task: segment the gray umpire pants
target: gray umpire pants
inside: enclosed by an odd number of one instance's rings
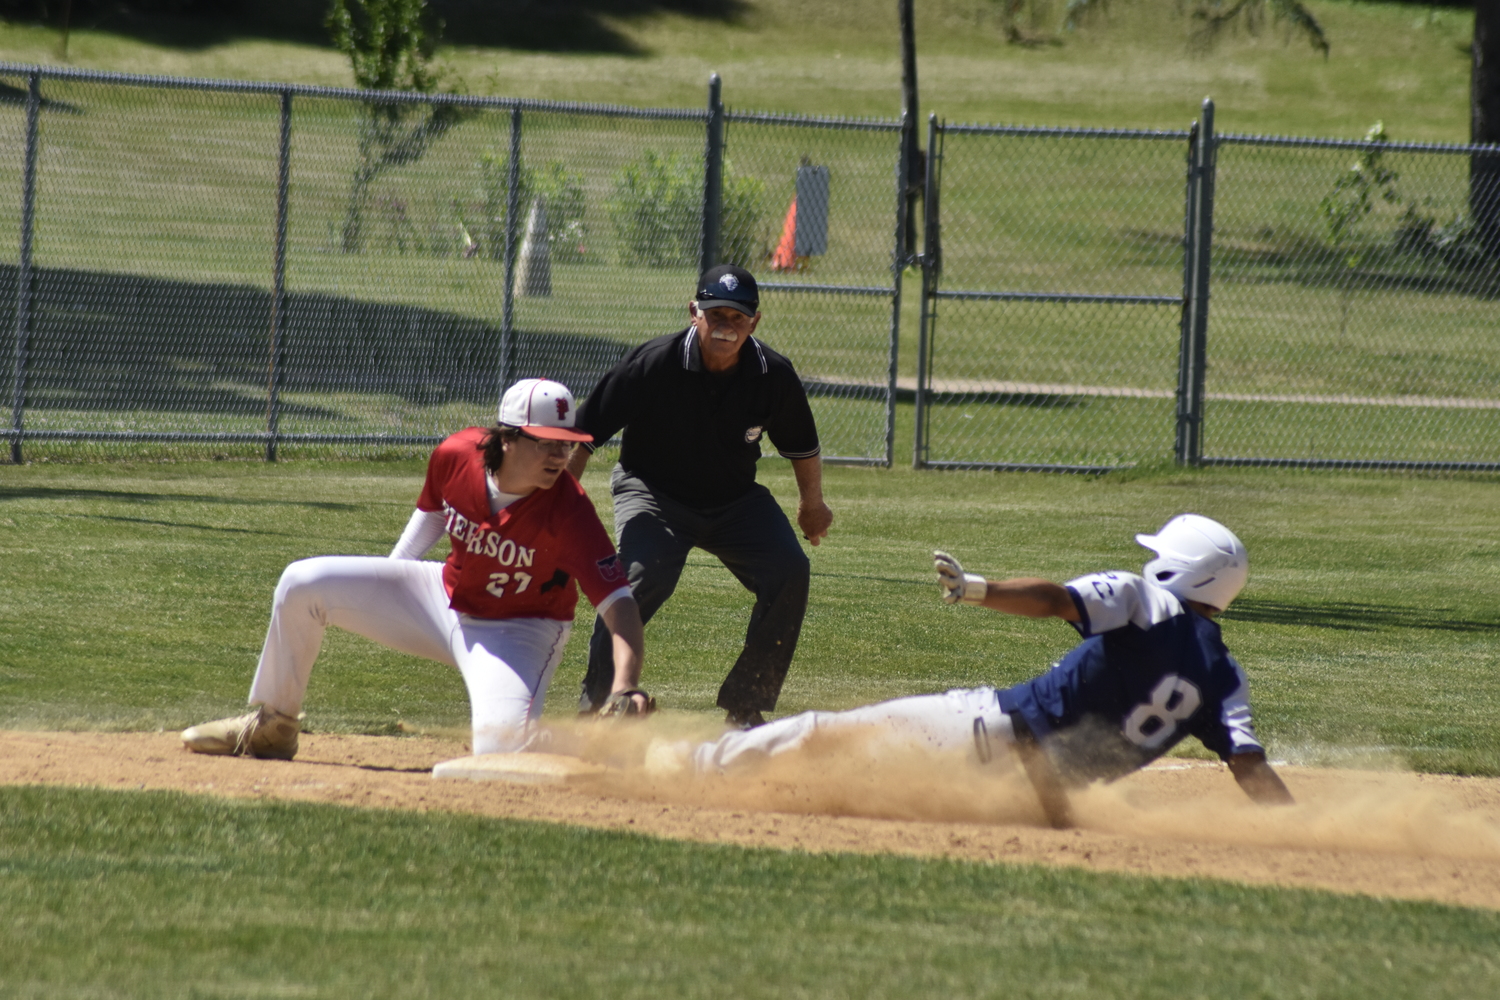
[[[690,549],[701,548],[718,558],[755,597],[743,648],[720,689],[716,703],[731,714],[774,710],[798,640],[808,600],[810,563],[792,527],[769,491],[758,484],[747,495],[719,508],[696,508],[681,504],[616,465],[611,476],[617,547],[644,622],[649,621],[675,590]],[[599,707],[609,696],[614,674],[611,634],[598,618],[590,642],[587,672],[582,685],[581,710]]]

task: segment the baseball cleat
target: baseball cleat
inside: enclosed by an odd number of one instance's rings
[[[297,751],[302,715],[291,716],[260,705],[248,714],[201,724],[183,731],[181,737],[187,749],[194,752],[213,755],[251,756],[256,758],[292,760]]]

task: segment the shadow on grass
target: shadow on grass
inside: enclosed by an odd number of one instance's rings
[[[329,45],[329,35],[324,23],[328,2],[287,2],[283,0],[238,0],[228,3],[203,0],[178,2],[179,13],[164,13],[140,9],[143,4],[110,0],[74,0],[68,5],[25,0],[7,5],[6,20],[48,26],[62,34],[65,8],[71,33],[94,31],[125,37],[162,47],[190,51],[201,50],[242,40],[255,39]]]
[[[151,503],[182,502],[218,505],[260,507],[289,506],[312,510],[344,512],[361,510],[361,505],[335,502],[304,501],[284,498],[270,499],[249,499],[207,494],[153,493],[62,487],[20,486],[0,486],[0,501],[33,499],[50,500],[99,500],[132,503]]]
[[[894,578],[867,574],[812,571],[810,575],[814,578],[837,580],[853,580],[896,585],[901,587],[930,588],[935,592],[937,588],[935,580],[904,578]],[[705,555],[699,557],[696,553],[689,557],[685,565],[690,568],[703,569],[724,569],[723,564],[713,557]]]
[[[989,392],[943,391],[933,390],[928,393],[928,398],[934,407],[976,405],[991,405],[1046,409],[1074,409],[1090,406],[1090,400],[1082,395],[1034,392]]]
[[[1456,618],[1444,616],[1441,609],[1355,603],[1333,603],[1318,605],[1304,605],[1240,598],[1222,616],[1222,620],[1323,628],[1353,631],[1374,631],[1386,628],[1408,628],[1459,632],[1500,633],[1500,619],[1485,621]]]
[[[1500,267],[1455,268],[1435,257],[1395,249],[1389,241],[1360,243],[1361,266],[1349,266],[1345,262],[1355,247],[1336,249],[1321,240],[1292,234],[1274,236],[1275,243],[1238,240],[1231,235],[1217,234],[1214,247],[1214,280],[1247,285],[1294,285],[1309,289],[1332,289],[1350,293],[1409,292],[1490,299],[1500,295]],[[1122,242],[1140,252],[1139,264],[1160,264],[1168,249],[1181,246],[1181,235],[1137,229],[1121,230]]]
[[[854,580],[888,584],[904,587],[923,589],[930,589],[937,593],[937,586],[934,581],[922,580],[915,580],[908,578],[894,578],[864,574],[811,572],[811,577],[839,580]]]
[[[271,294],[245,285],[195,283],[71,269],[38,268],[35,272],[33,329],[26,354],[26,410],[32,416],[60,410],[48,423],[64,430],[77,413],[99,414],[82,422],[92,426],[133,413],[175,413],[216,420],[234,418],[250,431],[264,428],[269,398]],[[396,429],[413,417],[390,399],[414,408],[461,404],[487,414],[499,401],[505,345],[499,326],[478,319],[416,306],[374,303],[323,293],[287,295],[279,403],[283,430],[291,418],[319,424],[329,433],[351,433],[371,423]],[[515,377],[547,376],[585,394],[630,346],[600,337],[556,331],[522,330],[514,333]],[[331,401],[296,401],[295,393],[383,397],[353,407],[371,413],[356,417]],[[0,264],[0,315],[15,314],[16,266]],[[13,353],[12,329],[2,329],[0,347],[8,363]],[[173,421],[162,425],[182,432],[198,429]],[[133,430],[148,430],[132,418]]]
[[[615,25],[616,20],[660,14],[677,14],[708,22],[735,24],[751,9],[748,0],[429,0],[429,7],[446,22],[443,34],[445,43],[544,51],[571,51],[639,55],[644,51]]]
[[[29,94],[26,88],[0,82],[0,104],[24,106],[28,100]],[[72,103],[42,96],[40,102],[40,107],[44,110],[72,115],[78,115],[83,113],[82,108]]]
[[[265,536],[294,537],[305,537],[303,532],[285,532],[206,525],[181,522],[103,515],[67,514],[50,513],[52,517],[97,521],[104,521],[179,529],[188,529],[219,533]]]
[[[1401,253],[1386,245],[1367,245],[1362,248],[1364,263],[1357,267],[1344,263],[1349,251],[1336,251],[1321,243],[1308,240],[1289,240],[1274,247],[1245,246],[1226,240],[1215,246],[1215,271],[1217,280],[1248,285],[1289,284],[1311,289],[1333,289],[1349,293],[1404,292],[1492,299],[1500,294],[1500,271],[1493,267],[1460,270],[1415,253]]]
[[[441,40],[444,44],[533,50],[641,54],[640,47],[618,28],[616,20],[660,14],[679,14],[708,22],[737,23],[750,10],[749,0],[428,0],[427,6],[433,20],[442,22]],[[245,40],[268,40],[330,46],[329,34],[325,24],[329,1],[288,3],[283,0],[244,0],[231,4],[198,1],[176,15],[138,11],[130,3],[107,3],[102,0],[73,0],[72,31],[90,29],[126,37],[164,48],[197,51]],[[57,4],[49,10],[33,10],[16,19],[60,27]]]

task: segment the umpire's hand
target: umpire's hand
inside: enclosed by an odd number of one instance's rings
[[[817,546],[827,535],[834,518],[833,510],[824,502],[819,500],[811,503],[799,503],[797,514],[797,522],[804,536],[812,545]]]
[[[815,455],[808,458],[792,459],[791,463],[797,484],[799,499],[797,511],[797,522],[804,536],[812,545],[817,546],[826,535],[834,517],[833,512],[824,501],[822,487],[822,465],[820,456]]]

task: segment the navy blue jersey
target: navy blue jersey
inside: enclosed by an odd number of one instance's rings
[[[1085,639],[1042,676],[999,692],[1001,709],[1019,713],[1071,782],[1117,778],[1150,762],[1191,734],[1226,761],[1234,754],[1262,750],[1252,727],[1247,678],[1222,641],[1218,624],[1188,609],[1172,594],[1151,581],[1129,572],[1103,572],[1082,577],[1065,584],[1082,619],[1074,625]]]

